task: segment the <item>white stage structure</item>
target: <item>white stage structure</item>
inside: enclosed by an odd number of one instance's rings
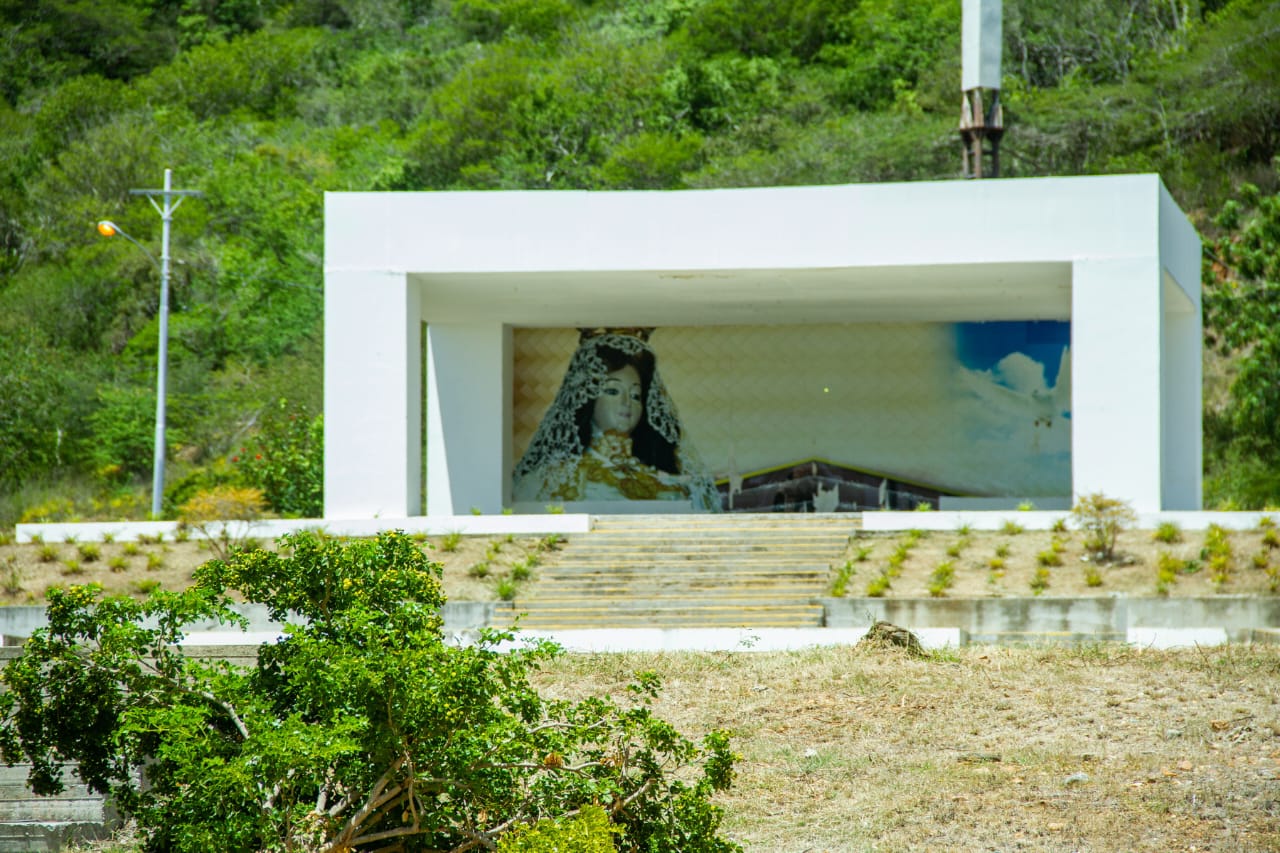
[[[1071,488],[1076,495],[1101,491],[1146,512],[1199,509],[1201,492],[1201,376],[1200,241],[1156,175],[1136,175],[666,192],[523,192],[327,193],[325,247],[325,517],[333,519],[379,519],[497,513],[511,504],[512,327],[624,326],[1069,320],[1072,367]]]

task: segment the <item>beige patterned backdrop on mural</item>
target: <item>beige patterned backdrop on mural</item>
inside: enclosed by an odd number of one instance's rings
[[[664,327],[650,336],[660,372],[679,411],[686,435],[716,478],[750,474],[814,457],[880,474],[966,492],[992,474],[965,457],[951,382],[954,360],[953,327],[943,324],[861,324],[849,325]],[[577,341],[576,329],[514,329],[513,414],[515,459],[519,459],[555,394]]]

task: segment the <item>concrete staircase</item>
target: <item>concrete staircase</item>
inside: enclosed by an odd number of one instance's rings
[[[544,562],[536,582],[527,586],[512,608],[521,628],[540,630],[600,628],[821,627],[824,609],[815,601],[825,593],[832,565],[839,561],[859,519],[851,514],[763,514],[759,515],[614,516],[594,518],[592,533],[576,536]]]

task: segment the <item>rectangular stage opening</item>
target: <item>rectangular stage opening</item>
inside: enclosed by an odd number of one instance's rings
[[[594,512],[821,512],[938,507],[954,500],[1027,497],[1071,501],[1070,323],[1059,321],[1003,321],[984,323],[893,323],[662,327],[621,329],[521,328],[512,329],[512,470],[509,505],[522,512],[546,512],[548,507]]]

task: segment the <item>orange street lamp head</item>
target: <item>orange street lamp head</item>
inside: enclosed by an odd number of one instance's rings
[[[118,232],[117,226],[111,221],[104,220],[98,222],[97,229],[100,234],[105,237],[110,237],[115,236]]]

